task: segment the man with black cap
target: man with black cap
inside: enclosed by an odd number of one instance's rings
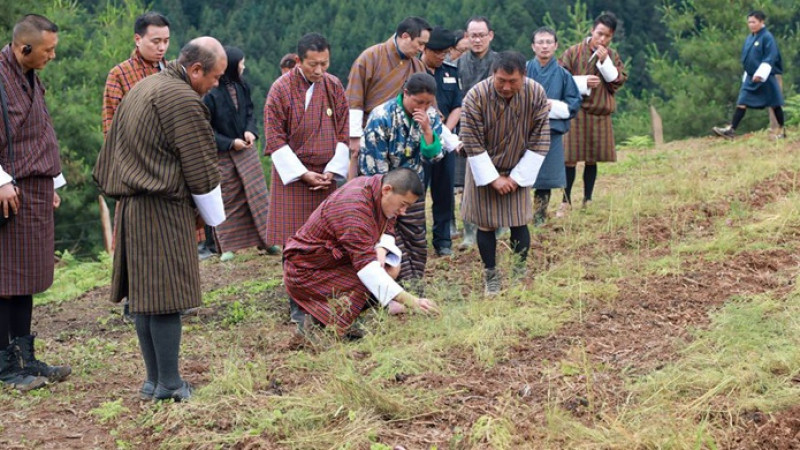
[[[444,61],[449,51],[459,41],[452,32],[438,25],[432,29],[429,42],[423,52],[422,59],[431,75],[435,78],[437,87],[436,96],[437,107],[443,118],[443,124],[449,131],[454,132],[459,120],[461,112],[462,95],[459,84],[456,63]],[[454,213],[455,152],[446,151],[442,159],[433,163],[425,163],[425,185],[431,188],[433,224],[433,245],[437,255],[446,256],[452,255],[450,226]],[[455,150],[452,146],[444,145],[445,150]]]

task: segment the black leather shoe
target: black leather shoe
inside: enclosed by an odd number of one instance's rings
[[[141,400],[152,400],[153,398],[154,392],[156,388],[156,384],[154,382],[147,380],[143,384],[139,392],[139,396]]]
[[[190,399],[192,393],[192,389],[188,382],[183,381],[181,386],[176,389],[168,389],[159,383],[155,389],[153,395],[153,399],[156,401],[170,400],[171,399],[177,402],[185,401]]]

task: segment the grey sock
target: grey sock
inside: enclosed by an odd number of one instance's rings
[[[182,327],[180,313],[157,315],[150,316],[150,331],[157,361],[158,375],[158,383],[168,389],[176,389],[182,386],[183,381],[180,376],[179,371],[178,364]]]
[[[146,315],[134,315],[134,321],[139,343],[141,353],[144,360],[147,376],[147,380],[157,384],[158,380],[158,366],[153,342],[151,337],[150,322],[150,316]]]

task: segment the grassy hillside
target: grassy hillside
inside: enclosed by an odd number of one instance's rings
[[[144,373],[133,328],[121,320],[119,306],[108,303],[107,262],[88,268],[67,260],[58,273],[63,282],[37,301],[34,326],[42,338],[39,356],[50,362],[70,362],[75,372],[66,382],[24,395],[6,390],[0,392],[4,412],[0,427],[0,448],[295,448],[299,449],[648,448],[792,448],[800,439],[800,294],[797,286],[800,225],[798,182],[800,143],[792,129],[788,141],[772,142],[764,132],[730,142],[709,138],[671,143],[660,149],[624,149],[617,164],[601,166],[594,205],[534,230],[529,279],[521,286],[508,286],[499,298],[484,300],[478,251],[429,260],[428,295],[444,306],[442,316],[390,318],[380,311],[367,314],[365,325],[372,332],[358,343],[330,342],[315,351],[293,346],[278,258],[247,253],[229,263],[203,262],[204,308],[185,320],[181,371],[199,389],[187,404],[140,403],[136,395]],[[502,269],[507,269],[510,250],[500,245]],[[84,294],[74,280],[90,281]],[[574,197],[580,201],[580,180]]]

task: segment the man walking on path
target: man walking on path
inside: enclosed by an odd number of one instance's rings
[[[747,15],[747,24],[751,34],[746,38],[741,55],[741,60],[744,70],[739,96],[731,124],[725,127],[713,127],[713,132],[720,136],[731,139],[735,138],[735,131],[745,114],[747,107],[757,109],[766,108],[772,108],[780,131],[774,136],[778,139],[785,138],[784,113],[782,107],[784,103],[784,98],[778,77],[783,74],[782,58],[773,35],[766,28],[765,23],[766,15],[761,11],[756,10]]]

